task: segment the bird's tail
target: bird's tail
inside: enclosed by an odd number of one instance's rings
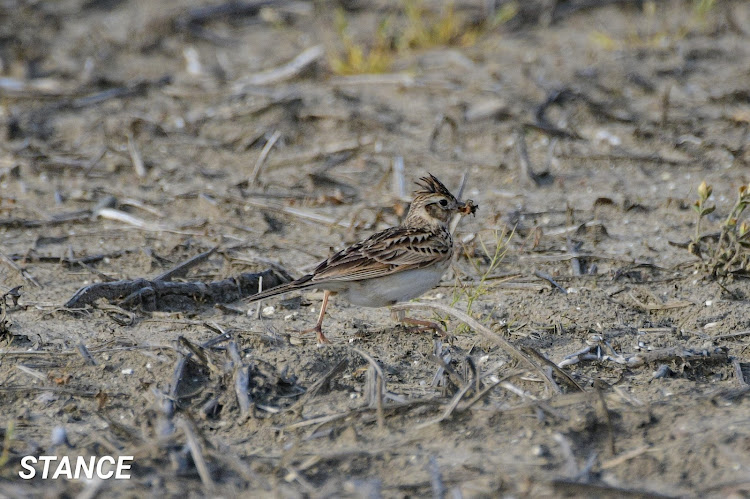
[[[268,298],[286,293],[291,291],[303,289],[312,286],[311,280],[313,275],[306,275],[294,281],[257,293],[246,298],[248,304]]]

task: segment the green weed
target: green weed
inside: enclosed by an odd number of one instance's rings
[[[14,437],[15,431],[15,421],[10,420],[5,431],[5,435],[4,435],[2,452],[0,454],[0,469],[2,469],[8,462],[10,458],[10,447]]]
[[[716,4],[716,0],[693,0],[693,15],[696,20],[703,22],[706,18],[709,13],[713,10]]]
[[[400,52],[410,49],[425,49],[439,46],[470,45],[476,41],[476,30],[467,29],[465,20],[457,14],[453,2],[449,3],[438,17],[430,16],[423,6],[422,2],[418,0],[412,0],[405,3],[404,14],[406,18],[406,25],[402,32],[397,36],[397,47]]]
[[[406,0],[399,12],[388,17],[380,22],[372,41],[355,41],[349,30],[348,22],[343,10],[339,9],[336,13],[336,30],[342,48],[339,54],[330,59],[330,66],[334,73],[342,75],[373,73],[381,73],[389,71],[395,58],[410,51],[447,46],[472,46],[482,34],[512,19],[518,13],[519,7],[517,2],[507,2],[491,18],[479,23],[472,23],[464,16],[458,13],[453,2],[449,2],[436,14],[425,7],[422,0]]]
[[[393,52],[390,47],[387,34],[389,21],[382,21],[376,33],[374,42],[369,49],[354,41],[348,30],[348,22],[343,10],[339,9],[336,13],[336,30],[343,46],[343,52],[340,56],[331,58],[330,65],[334,73],[342,75],[379,73],[387,72],[391,67],[393,59]]]
[[[701,259],[700,266],[712,276],[723,281],[735,275],[750,275],[750,222],[740,220],[750,203],[750,185],[744,185],[739,188],[738,195],[734,204],[728,215],[721,224],[718,238],[713,238],[701,235],[701,227],[705,217],[717,209],[714,204],[708,203],[713,191],[712,187],[703,181],[698,188],[698,198],[692,206],[696,214],[696,225],[694,237],[688,247],[690,251]]]
[[[618,39],[605,32],[595,30],[589,33],[589,38],[592,44],[609,51],[627,48],[661,48],[671,46],[690,35],[697,28],[705,28],[716,5],[716,0],[693,0],[690,15],[680,19],[679,23],[666,23],[667,16],[658,11],[658,2],[654,1],[643,2],[643,22],[634,24],[630,33],[622,39]]]
[[[487,280],[498,267],[502,261],[508,249],[508,244],[512,237],[514,232],[503,229],[502,231],[496,230],[492,232],[492,243],[488,246],[480,235],[479,240],[479,244],[482,250],[483,255],[473,258],[466,252],[467,257],[474,268],[479,278],[478,282],[470,286],[463,286],[457,285],[454,289],[451,306],[455,306],[461,299],[466,299],[466,314],[471,315],[473,306],[477,300],[488,293]],[[459,328],[465,328],[466,326],[462,324]]]

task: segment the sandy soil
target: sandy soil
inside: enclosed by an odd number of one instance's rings
[[[747,497],[750,493],[750,428],[748,421],[750,310],[748,281],[737,278],[720,283],[699,269],[685,246],[696,230],[692,205],[702,179],[713,185],[716,208],[701,231],[717,231],[741,186],[750,180],[750,3],[725,1],[700,14],[693,2],[649,2],[570,11],[579,2],[539,5],[480,35],[473,45],[402,50],[386,75],[336,76],[327,62],[342,46],[334,29],[336,2],[285,2],[261,12],[246,11],[199,21],[192,1],[72,0],[45,2],[10,1],[0,5],[2,76],[2,140],[0,158],[0,293],[22,286],[16,305],[8,295],[0,351],[0,496],[252,495],[287,497],[498,497],[590,496],[595,497]],[[399,221],[415,180],[430,171],[455,190],[466,174],[465,196],[480,204],[478,216],[464,220],[456,232],[463,248],[441,286],[421,299],[467,311],[488,330],[482,335],[448,314],[416,309],[411,315],[442,321],[454,339],[446,341],[396,325],[386,310],[365,310],[334,300],[325,327],[332,344],[318,348],[313,336],[297,333],[314,322],[322,295],[314,291],[266,301],[259,319],[254,305],[146,297],[133,307],[106,298],[72,311],[62,306],[78,289],[91,283],[154,277],[212,248],[217,249],[173,282],[210,282],[276,267],[298,277],[335,250]],[[133,479],[91,482],[18,478],[22,455],[134,455]],[[368,43],[381,20],[404,21],[397,3],[343,2],[355,43]],[[319,43],[327,53],[300,72],[268,74]],[[490,335],[504,338],[531,358],[532,365],[510,356]],[[456,2],[461,19],[484,15],[480,3]],[[593,354],[554,371],[551,366],[586,348]],[[404,158],[405,193],[394,187],[398,158]],[[492,269],[486,252],[505,242],[503,259]]]

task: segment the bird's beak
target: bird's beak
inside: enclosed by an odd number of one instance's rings
[[[475,205],[472,200],[468,200],[464,202],[459,202],[458,212],[465,216],[470,214],[475,215],[479,205]]]

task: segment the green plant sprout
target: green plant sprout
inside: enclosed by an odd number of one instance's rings
[[[697,20],[701,21],[705,21],[706,16],[712,11],[716,4],[716,0],[693,0],[693,15]]]
[[[478,23],[473,23],[457,12],[453,2],[448,2],[440,12],[436,14],[425,8],[423,0],[409,0],[404,2],[399,14],[390,16],[380,22],[371,42],[356,42],[349,32],[346,16],[342,8],[336,11],[335,27],[343,49],[339,55],[330,58],[330,66],[334,73],[342,75],[373,73],[381,73],[389,71],[395,57],[409,51],[448,46],[473,46],[481,35],[513,19],[519,11],[519,2],[507,2],[490,18]],[[400,15],[402,19],[399,23],[395,19]]]
[[[747,275],[750,271],[750,224],[747,220],[740,222],[742,216],[750,203],[750,185],[744,185],[739,188],[738,196],[730,212],[721,224],[718,238],[713,243],[701,235],[701,224],[704,218],[715,210],[715,205],[707,203],[712,193],[712,187],[703,181],[698,188],[699,199],[694,203],[693,208],[697,215],[695,235],[688,247],[690,251],[701,259],[700,265],[712,276],[724,280],[736,274]]]
[[[513,236],[514,231],[501,230],[493,230],[494,248],[488,247],[482,237],[479,237],[479,243],[484,255],[473,259],[465,252],[468,259],[480,277],[478,282],[474,285],[470,286],[462,286],[458,284],[455,286],[451,305],[454,306],[464,297],[466,298],[466,314],[471,315],[472,309],[477,299],[487,294],[488,290],[487,283],[488,279],[501,263],[508,250],[508,244]],[[489,262],[487,267],[482,271],[481,261]],[[466,327],[465,324],[460,324],[458,332],[460,333]]]
[[[2,469],[8,462],[10,458],[10,447],[14,437],[15,431],[15,421],[11,419],[8,423],[5,433],[3,443],[3,448],[0,454],[0,469]]]
[[[348,23],[343,9],[337,9],[336,14],[336,30],[343,46],[343,55],[331,58],[330,63],[332,70],[337,74],[343,75],[383,73],[389,70],[392,64],[393,54],[390,48],[387,33],[389,29],[389,20],[384,20],[377,29],[374,42],[371,48],[367,49],[354,41],[348,30]]]
[[[431,19],[427,16],[421,1],[413,0],[405,3],[404,12],[407,22],[406,26],[403,31],[398,37],[397,45],[399,52],[409,49],[424,49],[439,46],[462,45],[471,45],[476,38],[470,30],[465,29],[465,21],[456,14],[454,3],[450,2],[437,19]]]
[[[607,51],[620,50],[627,47],[647,47],[656,48],[673,45],[689,36],[696,29],[706,29],[712,14],[717,4],[716,0],[693,0],[689,15],[677,24],[662,22],[668,18],[657,11],[657,6],[660,2],[653,0],[641,3],[644,17],[651,29],[641,26],[641,23],[634,23],[630,33],[624,37],[618,38],[604,31],[594,30],[589,34],[589,38],[593,45]],[[661,24],[661,28],[655,27]]]
[[[695,233],[693,242],[697,244],[700,238],[700,228],[702,219],[706,216],[715,211],[715,205],[708,205],[707,202],[712,194],[712,187],[704,181],[698,186],[698,191],[699,197],[693,205],[693,209],[698,215],[696,223]]]

